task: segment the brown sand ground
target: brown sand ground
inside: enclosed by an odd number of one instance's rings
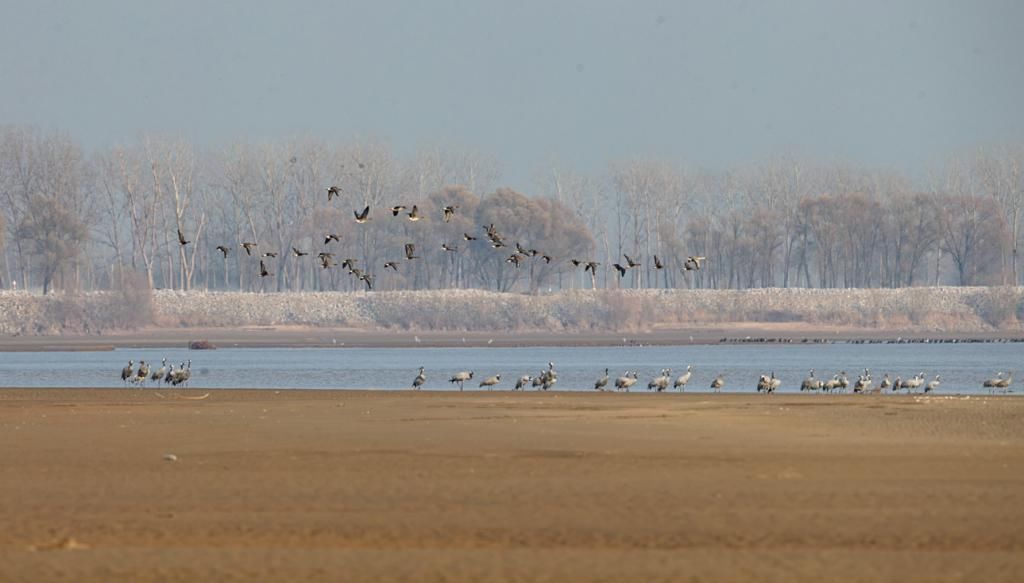
[[[43,390],[0,390],[0,580],[9,581],[493,580],[504,581],[1023,581],[1024,568],[1024,398],[1004,398],[600,394],[416,393],[337,391],[211,391],[204,400],[188,400],[207,391]]]
[[[496,347],[521,346],[610,346],[627,344],[661,345],[716,344],[724,338],[735,340],[763,338],[799,342],[804,339],[837,341],[860,340],[924,339],[937,340],[1015,340],[1024,338],[1024,329],[1017,327],[977,332],[877,329],[792,323],[740,322],[680,327],[657,327],[650,330],[630,332],[514,332],[510,333],[370,330],[353,328],[299,326],[280,326],[163,328],[157,327],[98,335],[65,334],[58,336],[0,336],[0,351],[99,350],[128,347],[185,347],[192,340],[207,340],[219,347],[340,347],[491,346]]]

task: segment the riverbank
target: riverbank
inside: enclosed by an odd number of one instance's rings
[[[175,391],[0,389],[0,427],[12,447],[0,448],[0,510],[7,526],[0,531],[0,580],[196,580],[586,580],[939,581],[1015,581],[1024,578],[1024,402],[1013,398],[701,395],[447,393],[345,391]]]

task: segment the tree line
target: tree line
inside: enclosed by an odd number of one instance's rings
[[[1024,202],[1024,147],[995,145],[960,155],[915,181],[900,173],[782,155],[741,168],[716,171],[646,157],[612,162],[600,176],[589,176],[555,161],[535,170],[529,194],[502,187],[501,165],[491,156],[460,148],[428,147],[402,159],[383,141],[332,143],[309,137],[261,142],[240,141],[220,149],[202,148],[181,139],[146,137],[125,144],[88,152],[68,133],[9,125],[0,129],[0,288],[79,290],[116,289],[131,277],[153,288],[262,291],[353,290],[365,288],[343,268],[316,260],[319,252],[354,261],[379,290],[469,288],[535,293],[570,288],[690,288],[735,289],[766,287],[874,288],[931,285],[1018,285],[1021,206]],[[426,220],[411,222],[387,210],[393,205],[417,206]],[[482,233],[493,224],[511,248],[495,248]],[[639,264],[622,275],[611,267],[626,255]],[[706,257],[698,271],[682,269],[688,256]],[[371,206],[370,221],[356,225],[352,212]],[[512,261],[516,243],[537,253]],[[404,260],[403,247],[414,243],[417,260]],[[601,263],[593,274],[572,261]],[[257,242],[259,253],[246,253],[240,243]],[[448,205],[459,209],[446,221],[441,210]],[[339,195],[328,201],[329,186],[338,186]],[[178,230],[187,235],[188,245],[179,244]],[[261,278],[260,260],[269,264]]]

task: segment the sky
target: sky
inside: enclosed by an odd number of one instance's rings
[[[0,123],[66,130],[89,149],[129,142],[147,133],[179,135],[212,148],[239,139],[277,139],[309,134],[330,140],[381,139],[405,155],[421,146],[444,144],[490,153],[502,163],[504,183],[527,191],[532,172],[553,159],[587,173],[600,173],[613,161],[641,155],[714,168],[741,166],[783,152],[911,172],[984,144],[1024,143],[1024,2],[1016,0],[716,1],[567,1],[433,0],[429,2],[29,1],[0,0]]]

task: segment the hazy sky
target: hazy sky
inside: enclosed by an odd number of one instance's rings
[[[601,172],[609,161],[636,153],[718,167],[745,163],[781,151],[914,170],[981,143],[1024,141],[1024,1],[750,1],[664,2],[440,0],[425,2],[196,2],[188,1],[64,2],[0,0],[0,123],[67,129],[88,147],[132,140],[144,132],[177,132],[204,145],[220,145],[238,137],[263,138],[309,133],[342,141],[365,136],[384,138],[404,155],[422,144],[447,143],[489,151],[501,161],[507,183],[528,190],[531,171],[552,156],[588,172]]]

